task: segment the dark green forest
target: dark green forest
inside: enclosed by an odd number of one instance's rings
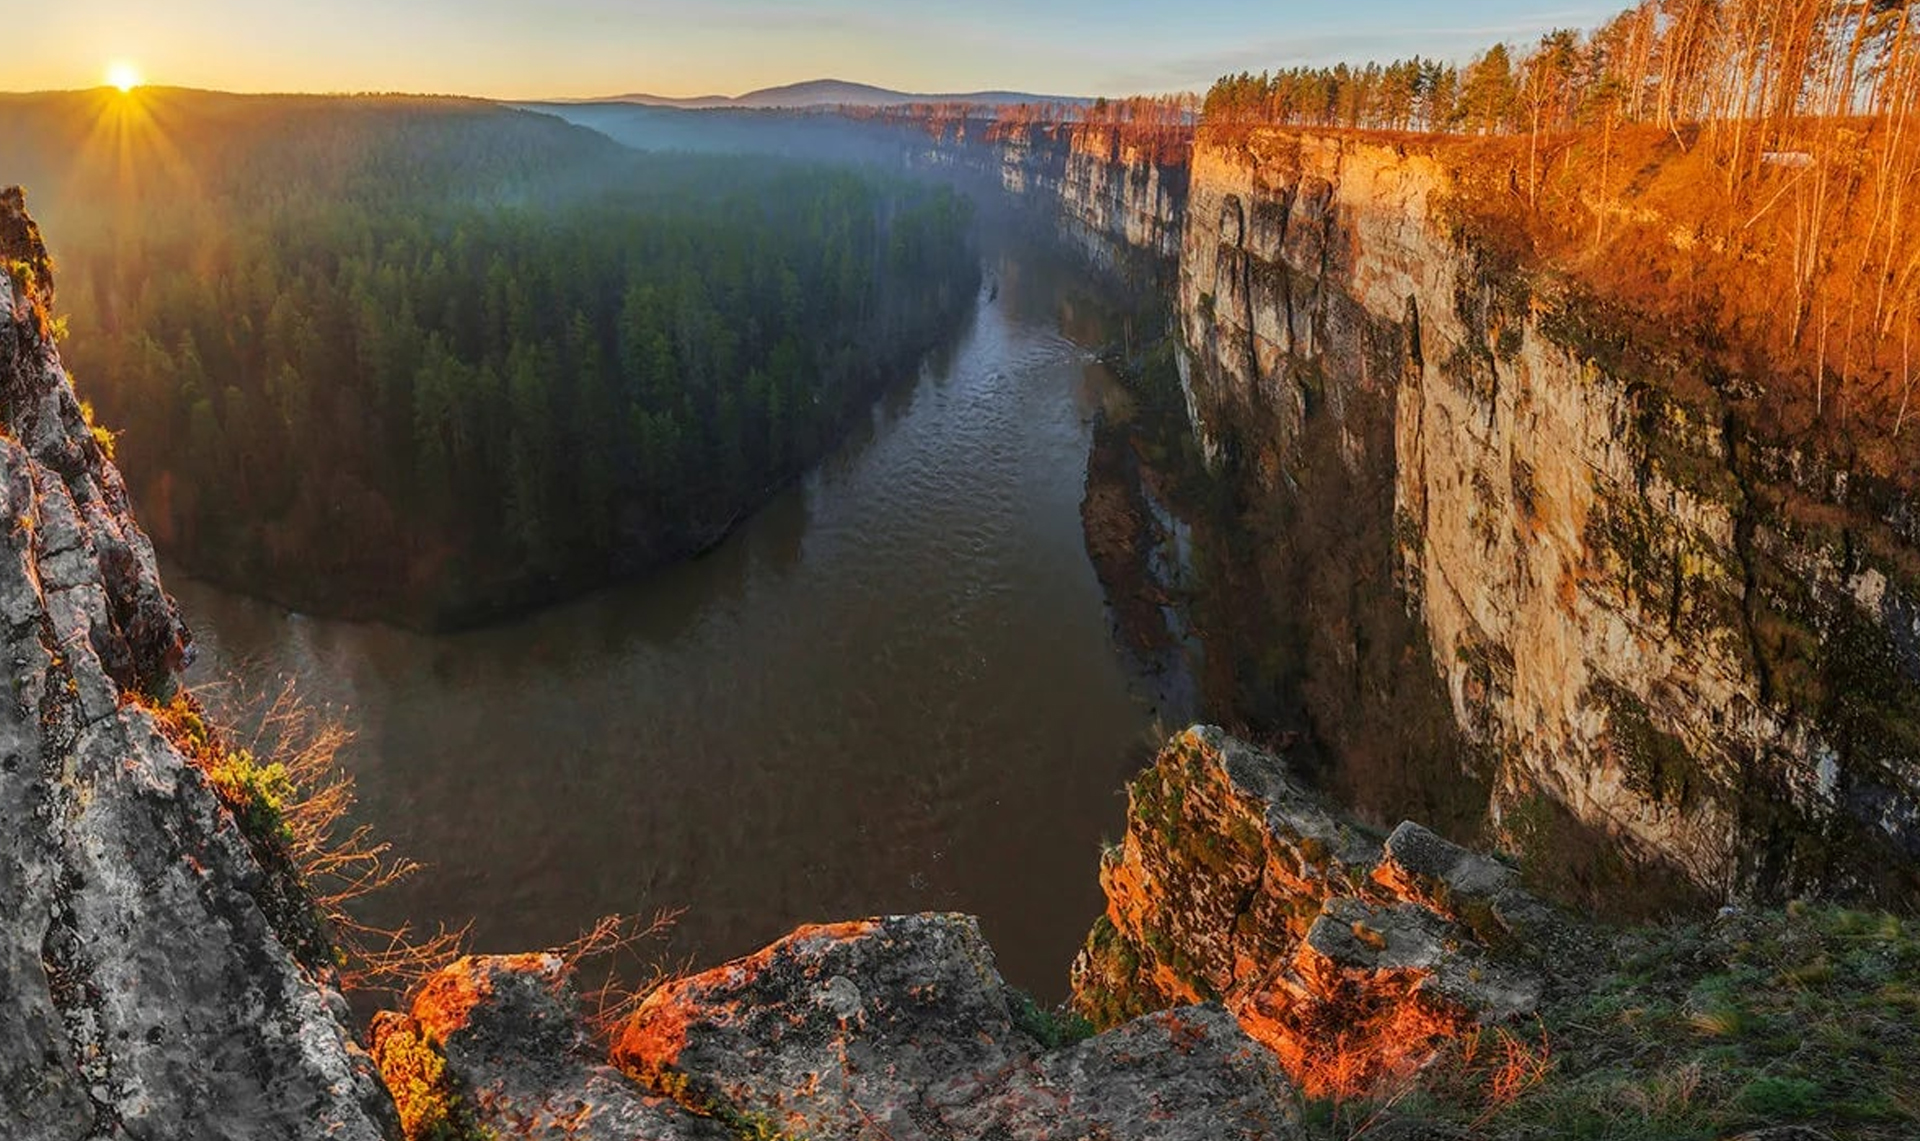
[[[953,328],[979,286],[968,202],[945,189],[766,158],[642,155],[548,117],[449,100],[253,98],[145,91],[134,108],[97,94],[0,100],[0,181],[26,181],[54,246],[59,305],[72,331],[63,354],[102,425],[161,549],[193,573],[311,611],[437,624],[471,621],[661,565],[705,547],[825,450],[884,382],[913,374],[920,356]],[[18,172],[19,139],[41,168]]]

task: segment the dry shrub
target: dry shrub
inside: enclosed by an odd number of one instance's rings
[[[467,952],[471,924],[421,934],[410,923],[391,928],[368,923],[357,916],[360,901],[421,871],[421,863],[396,853],[368,824],[354,820],[355,779],[340,759],[353,734],[325,710],[302,699],[291,681],[269,697],[249,691],[237,681],[201,689],[223,715],[212,719],[198,697],[181,694],[165,705],[144,703],[171,740],[209,779],[256,849],[297,876],[299,890],[324,925],[343,988],[349,992],[407,1000],[425,980]],[[681,912],[663,909],[648,916],[607,915],[570,942],[552,949],[564,961],[561,978],[577,985],[588,1025],[604,1041],[670,974],[667,964],[649,949],[669,932]]]
[[[643,954],[642,949],[665,938],[683,909],[662,909],[647,917],[612,914],[601,918],[572,942],[553,949],[563,962],[561,977],[572,981],[580,993],[586,1023],[600,1041],[607,1043],[644,1000],[675,973],[656,955]]]
[[[356,782],[339,758],[353,734],[321,709],[303,700],[290,680],[271,696],[250,691],[236,681],[201,688],[208,702],[183,691],[165,704],[142,702],[177,749],[206,776],[270,872],[284,868],[325,929],[345,991],[402,993],[461,954],[466,944],[467,927],[421,935],[409,924],[390,929],[367,924],[355,916],[357,902],[418,872],[420,863],[392,852],[390,844],[376,837],[371,826],[353,821]],[[208,703],[222,712],[210,716]]]
[[[1545,1080],[1554,1067],[1553,1049],[1544,1028],[1537,1027],[1533,1034],[1524,1034],[1507,1027],[1479,1027],[1462,1036],[1439,1081],[1453,1091],[1453,1100],[1478,1103],[1483,1107],[1474,1124],[1477,1129]]]

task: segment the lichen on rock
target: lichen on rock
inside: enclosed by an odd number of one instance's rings
[[[469,1137],[572,1138],[582,1141],[725,1141],[733,1133],[711,1118],[694,1115],[669,1099],[649,1095],[610,1066],[590,1042],[561,958],[554,953],[462,958],[425,980],[407,1014],[383,1012],[374,1023],[373,1052],[398,1105],[407,1141],[468,1141]]]
[[[1196,1002],[1223,1002],[1252,1037],[1272,1048],[1308,1093],[1359,1093],[1387,1074],[1408,1072],[1471,1027],[1520,1019],[1537,1008],[1548,982],[1538,963],[1568,945],[1568,921],[1521,889],[1511,868],[1460,848],[1413,823],[1404,823],[1383,841],[1334,813],[1291,774],[1283,760],[1207,726],[1178,735],[1131,787],[1127,837],[1101,863],[1108,906],[1073,966],[1074,1005],[1101,1026],[1159,1007]]]
[[[808,1137],[969,1138],[1287,1138],[1298,1130],[1290,1087],[1273,1059],[1217,1006],[1197,1006],[1151,1015],[1085,1041],[1049,1050],[1016,1016],[1015,1004],[974,919],[926,914],[802,929],[755,955],[667,985],[648,998],[623,1030],[613,1052],[615,1062],[647,1087],[724,1118],[754,1122],[777,1134]]]

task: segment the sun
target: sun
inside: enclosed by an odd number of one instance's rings
[[[141,76],[136,66],[126,60],[110,62],[106,71],[106,83],[124,93],[131,91],[142,83]]]

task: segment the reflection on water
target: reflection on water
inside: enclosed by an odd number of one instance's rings
[[[1058,292],[1036,259],[1008,258],[991,267],[974,321],[954,347],[880,402],[840,450],[708,556],[652,579],[493,628],[446,637],[308,619],[177,578],[173,584],[202,645],[193,680],[293,675],[306,697],[341,709],[360,734],[346,761],[358,777],[364,815],[397,847],[432,866],[373,905],[373,922],[474,923],[479,950],[517,950],[564,941],[601,913],[686,907],[670,950],[707,962],[749,951],[800,922],[939,908],[980,914],[1008,978],[1050,1000],[1064,996],[1067,961],[1102,904],[1094,872],[1099,843],[1122,832],[1122,783],[1147,756],[1151,710],[1129,692],[1083,543],[1079,511],[1093,416],[1112,382],[1063,331]]]

